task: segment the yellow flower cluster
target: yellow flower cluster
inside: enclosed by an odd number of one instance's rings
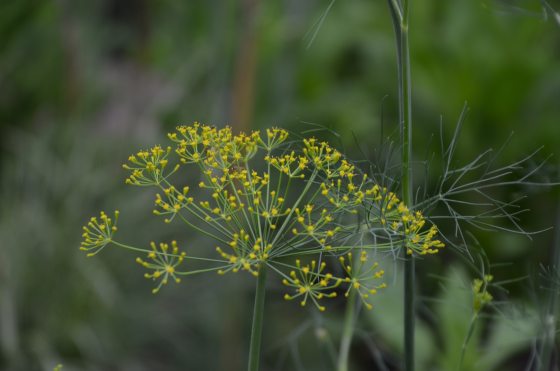
[[[184,187],[181,193],[173,186],[168,187],[163,189],[165,200],[162,198],[161,194],[157,194],[156,197],[155,205],[161,208],[161,210],[154,210],[154,215],[170,215],[170,217],[165,219],[166,224],[167,223],[171,222],[180,210],[186,207],[193,202],[193,198],[187,196],[189,189],[188,185]]]
[[[384,271],[378,268],[378,263],[368,264],[368,256],[366,251],[361,251],[358,260],[354,259],[351,252],[339,257],[339,261],[342,266],[345,277],[336,277],[330,273],[324,273],[326,263],[324,262],[318,265],[314,259],[310,264],[302,265],[299,259],[297,260],[294,269],[282,280],[283,284],[294,289],[294,294],[285,294],[284,298],[287,300],[292,300],[296,298],[301,298],[300,305],[305,306],[309,298],[320,311],[327,309],[318,302],[324,298],[333,298],[337,296],[337,292],[332,290],[345,283],[347,286],[344,296],[349,297],[351,292],[355,291],[363,303],[366,308],[371,310],[373,306],[369,301],[371,296],[376,294],[378,290],[386,287],[386,283],[374,283],[384,277]]]
[[[328,181],[321,183],[321,194],[327,198],[329,203],[338,211],[346,211],[350,213],[357,213],[357,208],[363,204],[365,194],[364,189],[367,177],[363,175],[363,181],[357,185],[353,183],[353,173],[349,172],[343,172],[344,175],[340,176],[335,180],[332,179]]]
[[[145,186],[158,185],[179,168],[177,164],[169,174],[164,175],[164,171],[168,164],[168,157],[172,147],[168,147],[164,150],[159,146],[154,146],[148,151],[141,151],[134,155],[129,156],[128,160],[130,164],[124,164],[123,168],[132,172],[126,180],[126,183],[141,186]]]
[[[110,218],[101,210],[99,218],[95,217],[91,218],[87,225],[83,227],[82,241],[80,246],[80,250],[85,251],[94,251],[88,253],[87,256],[92,256],[98,253],[108,244],[112,241],[112,236],[117,230],[117,223],[119,214],[119,210],[114,212],[114,219]]]
[[[348,287],[345,296],[348,297],[351,290],[355,290],[361,299],[367,309],[373,309],[373,305],[367,301],[370,295],[375,295],[378,289],[386,288],[386,283],[381,283],[377,285],[371,283],[371,281],[380,280],[384,275],[383,269],[377,270],[379,263],[367,264],[368,258],[366,251],[361,251],[358,261],[354,260],[352,253],[339,257],[340,262],[347,276],[344,281],[348,283]]]
[[[269,152],[276,148],[286,140],[289,136],[287,131],[282,129],[276,128],[270,128],[266,130],[266,137],[263,139],[258,132],[253,132],[253,134],[257,139],[260,146]]]
[[[209,126],[196,123],[190,126],[178,126],[176,132],[168,134],[169,139],[177,144],[176,152],[179,156],[182,163],[203,163],[205,167],[224,171],[228,171],[232,166],[241,162],[248,162],[256,153],[258,148],[262,148],[270,152],[284,142],[288,138],[288,133],[284,130],[275,128],[266,130],[266,136],[263,140],[259,132],[253,132],[249,135],[242,133],[238,135],[234,135],[229,127],[219,129]]]
[[[155,242],[150,242],[151,250],[147,255],[147,260],[137,257],[136,262],[146,268],[154,272],[144,274],[145,278],[156,280],[160,279],[158,286],[152,290],[154,294],[158,292],[162,286],[167,284],[170,277],[177,283],[181,281],[177,274],[176,267],[181,264],[186,256],[186,252],[180,252],[176,241],[172,241],[171,247],[166,243],[161,243],[157,246]]]
[[[250,236],[241,228],[240,232],[233,235],[233,239],[229,244],[233,252],[232,254],[226,253],[219,247],[216,248],[217,252],[230,264],[226,269],[221,269],[217,272],[220,274],[224,274],[230,271],[235,272],[242,270],[247,271],[256,277],[258,273],[257,267],[261,262],[266,261],[269,257],[269,253],[272,248],[272,244],[264,244],[263,238],[257,238],[250,247],[251,240]]]
[[[475,312],[479,312],[482,308],[493,300],[493,296],[487,291],[488,286],[493,279],[493,275],[484,275],[483,279],[474,279],[472,287],[474,299],[473,302],[473,308]]]
[[[305,306],[309,298],[320,311],[326,310],[325,306],[320,305],[318,301],[324,298],[333,298],[337,296],[336,291],[331,291],[341,284],[342,279],[334,279],[331,273],[321,274],[326,266],[324,262],[318,265],[315,260],[312,260],[310,265],[302,265],[299,259],[296,262],[297,273],[294,269],[282,281],[284,285],[294,288],[295,294],[285,294],[283,299],[292,300],[296,298],[301,298],[300,305]]]
[[[282,173],[285,174],[291,178],[304,178],[305,174],[302,172],[308,167],[309,159],[304,156],[297,156],[293,150],[290,154],[277,157],[266,156],[264,161],[266,161],[275,168]]]
[[[434,238],[438,233],[437,227],[433,225],[427,230],[423,229],[426,223],[426,219],[420,211],[412,211],[392,192],[375,184],[371,184],[370,180],[364,175],[358,183],[353,182],[354,176],[353,171],[347,171],[335,181],[321,184],[322,193],[335,208],[345,210],[351,213],[356,211],[357,207],[366,208],[370,222],[376,222],[389,231],[396,237],[401,237],[396,241],[405,240],[406,254],[411,255],[415,253],[421,255],[436,253],[445,246],[443,242]]]
[[[231,250],[226,252],[223,247],[218,247],[218,252],[230,265],[229,269],[220,269],[221,273],[244,270],[256,275],[260,264],[271,256],[278,256],[295,247],[301,247],[312,242],[320,248],[327,248],[326,241],[342,228],[333,226],[334,216],[324,210],[320,213],[312,213],[313,203],[305,205],[306,223],[300,222],[304,216],[297,206],[304,201],[303,196],[288,206],[286,199],[289,195],[290,179],[303,179],[307,175],[310,179],[307,186],[313,185],[312,180],[324,169],[329,170],[342,156],[326,144],[315,145],[315,139],[309,140],[303,153],[298,155],[295,150],[277,157],[273,153],[288,137],[287,131],[277,128],[267,129],[264,136],[259,132],[233,135],[229,127],[219,129],[195,123],[191,126],[180,126],[175,133],[169,134],[169,139],[177,145],[175,151],[183,164],[198,164],[203,178],[199,183],[199,188],[209,191],[209,198],[197,201],[183,193],[179,194],[173,186],[164,188],[165,195],[158,195],[156,201],[156,214],[171,214],[168,221],[183,212],[208,223],[217,240],[226,242]],[[249,163],[260,151],[264,152],[260,159],[267,165],[266,171],[257,172]],[[288,230],[296,230],[294,223],[305,227],[301,234],[296,232],[292,238],[285,237]],[[306,201],[313,201],[314,195],[302,183]],[[311,166],[311,157],[315,161]]]
[[[329,239],[332,240],[337,233],[342,231],[342,227],[333,225],[334,216],[325,208],[322,209],[320,213],[315,213],[313,204],[308,204],[301,210],[298,208],[295,209],[296,215],[296,220],[300,228],[293,228],[292,233],[296,236],[304,236],[318,244],[326,251],[332,250],[332,246],[327,244]]]
[[[167,223],[179,220],[216,241],[218,258],[191,257],[179,252],[176,244],[151,244],[151,250],[133,248],[112,240],[117,214],[114,222],[104,214],[98,219],[93,218],[85,230],[82,249],[98,251],[109,243],[136,251],[146,251],[147,259],[138,259],[139,264],[153,271],[145,276],[160,282],[154,293],[171,279],[179,281],[178,276],[206,271],[215,271],[220,274],[245,271],[257,277],[262,267],[270,268],[283,276],[283,283],[295,290],[284,297],[289,300],[299,298],[302,305],[310,301],[321,310],[325,310],[318,300],[337,296],[334,289],[340,285],[347,286],[346,295],[355,290],[366,306],[372,307],[367,298],[385,285],[371,283],[383,275],[375,263],[368,263],[366,250],[390,247],[379,243],[364,245],[361,237],[354,237],[363,229],[353,214],[361,214],[368,223],[376,222],[400,246],[405,246],[408,253],[424,254],[437,252],[444,244],[435,238],[438,230],[434,227],[424,230],[425,220],[420,212],[411,212],[392,192],[378,186],[326,142],[311,137],[299,142],[288,142],[289,132],[278,128],[235,134],[227,127],[221,129],[196,123],[189,126],[180,126],[167,136],[173,146],[165,147],[157,146],[129,157],[129,163],[124,166],[130,173],[125,183],[138,186],[154,186],[157,190],[154,214],[162,216]],[[178,273],[175,268],[186,259],[198,259],[212,265],[207,269]],[[192,174],[193,170],[201,177],[192,184],[173,184],[171,175],[180,173],[184,167]],[[345,277],[336,278],[330,273],[324,273],[326,261],[335,259],[342,264]],[[310,256],[310,264],[303,264],[298,259],[294,265],[284,263],[285,257]],[[364,249],[354,262],[351,251],[357,248]]]
[[[337,173],[335,169],[340,169],[341,166],[335,167],[338,162],[342,157],[341,153],[334,149],[326,142],[320,142],[315,138],[303,139],[304,148],[303,152],[308,159],[319,169],[324,171],[329,179],[333,173]]]
[[[391,230],[395,233],[402,233],[405,237],[407,252],[408,256],[414,253],[421,255],[436,253],[445,246],[443,242],[434,238],[438,232],[437,227],[433,224],[427,231],[422,229],[426,222],[425,218],[420,211],[413,212],[409,210],[407,206],[397,198],[394,194],[390,193],[389,196],[390,200],[384,210],[385,216],[390,222]],[[389,212],[395,204],[398,204],[395,212]]]

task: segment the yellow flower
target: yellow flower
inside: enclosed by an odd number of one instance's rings
[[[489,303],[493,300],[493,296],[487,291],[488,286],[493,279],[493,275],[486,275],[481,279],[474,279],[472,284],[473,298],[473,308],[475,312],[479,312],[485,305]]]
[[[349,253],[345,256],[339,257],[340,262],[347,276],[344,280],[348,284],[348,288],[345,294],[347,298],[351,290],[355,290],[361,299],[367,309],[372,309],[373,305],[368,300],[371,295],[375,295],[378,289],[386,288],[386,283],[374,284],[370,281],[375,281],[381,279],[384,274],[384,270],[378,269],[378,263],[368,264],[368,256],[366,251],[361,251],[358,261],[353,258],[353,254]]]
[[[297,298],[301,298],[300,305],[305,306],[309,298],[320,311],[324,311],[326,308],[318,303],[320,299],[327,298],[333,298],[337,296],[336,291],[331,291],[336,288],[343,280],[334,278],[331,273],[324,274],[322,273],[327,264],[323,262],[318,266],[315,260],[311,261],[310,265],[302,266],[300,260],[296,260],[297,274],[294,270],[282,280],[283,284],[294,289],[294,294],[284,294],[284,300],[292,300]]]
[[[150,244],[152,251],[147,254],[147,259],[137,258],[136,262],[153,272],[147,273],[144,276],[155,281],[159,279],[159,284],[152,291],[154,294],[158,292],[162,286],[167,284],[170,278],[174,280],[177,284],[181,281],[177,274],[178,273],[176,269],[183,261],[186,255],[184,252],[180,252],[176,241],[172,241],[170,246],[165,243],[160,243],[158,246],[154,241]]]
[[[165,175],[164,172],[168,164],[168,156],[171,151],[171,147],[169,147],[165,150],[159,146],[155,146],[146,151],[141,151],[134,155],[129,156],[129,164],[124,164],[122,168],[131,171],[131,175],[126,179],[126,183],[139,186],[159,185],[164,180],[178,169],[179,165],[176,165],[172,171]]]
[[[113,234],[117,231],[117,223],[119,215],[119,211],[118,210],[114,212],[114,219],[110,218],[102,210],[100,213],[99,219],[96,217],[92,217],[86,226],[83,227],[82,241],[80,246],[80,250],[85,251],[94,251],[87,254],[88,257],[95,255],[101,251],[104,247],[112,241]]]

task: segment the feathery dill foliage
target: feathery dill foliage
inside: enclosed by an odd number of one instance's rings
[[[179,282],[181,276],[212,271],[222,275],[231,272],[246,271],[256,277],[263,265],[276,272],[290,292],[283,297],[288,300],[298,299],[303,307],[310,301],[321,311],[326,309],[319,300],[336,297],[338,286],[346,286],[345,297],[354,289],[367,308],[371,308],[370,297],[386,285],[378,281],[384,276],[377,263],[368,261],[368,251],[375,249],[393,249],[404,244],[407,254],[434,254],[445,245],[435,238],[438,233],[436,226],[425,228],[426,221],[420,211],[412,211],[391,192],[375,183],[366,175],[361,173],[338,151],[325,142],[312,138],[288,142],[288,131],[276,128],[234,135],[229,127],[220,129],[196,123],[191,126],[181,126],[167,136],[173,145],[165,148],[157,146],[130,156],[124,168],[130,172],[126,184],[155,187],[161,192],[156,195],[154,214],[163,217],[166,223],[179,220],[218,242],[216,258],[193,257],[181,251],[176,242],[156,244],[152,242],[150,250],[134,247],[113,240],[118,214],[112,219],[102,212],[99,218],[92,218],[84,230],[82,248],[92,257],[109,244],[146,254],[145,258],[137,258],[137,262],[150,271],[145,277],[159,282],[153,292],[157,291],[171,279]],[[173,184],[171,178],[181,166],[189,167],[191,171],[199,171],[202,177],[196,197],[190,192],[193,185]],[[388,237],[383,242],[378,238],[370,245],[364,241],[358,220],[367,220],[369,226],[376,223]],[[190,270],[185,262],[190,259],[203,261],[209,265],[206,269]]]

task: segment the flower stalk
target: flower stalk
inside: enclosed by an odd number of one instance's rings
[[[401,131],[402,153],[402,201],[407,205],[413,205],[412,188],[412,170],[411,166],[412,142],[411,83],[409,41],[408,37],[409,27],[409,4],[408,0],[399,1],[395,0],[388,0],[396,37],[398,73],[398,86],[399,120]],[[404,333],[405,371],[414,371],[414,337],[415,315],[415,262],[414,257],[406,248],[402,249],[407,252],[404,264]]]
[[[259,367],[263,323],[264,313],[265,294],[267,269],[266,264],[261,264],[258,271],[257,281],[256,285],[254,306],[250,344],[249,355],[248,371],[258,371]]]
[[[349,365],[348,365],[350,349],[354,332],[354,328],[356,312],[355,303],[356,305],[356,291],[352,289],[349,294],[345,312],[342,336],[338,358],[337,371],[349,371]]]

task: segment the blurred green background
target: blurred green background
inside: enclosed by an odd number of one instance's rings
[[[125,186],[121,165],[136,149],[163,142],[166,133],[179,123],[204,122],[246,131],[276,125],[301,133],[318,125],[337,131],[336,143],[352,158],[375,161],[376,150],[387,135],[396,133],[396,58],[392,25],[385,1],[288,0],[284,1],[122,0],[76,1],[7,0],[0,2],[0,370],[50,370],[60,362],[66,370],[243,370],[246,362],[254,280],[244,274],[218,280],[214,275],[196,276],[155,296],[131,255],[113,248],[89,260],[78,249],[82,224],[99,210],[121,210],[121,236],[136,244],[175,238],[189,246],[207,242],[188,230],[163,224],[151,215],[153,193]],[[471,108],[456,153],[457,164],[464,164],[488,147],[499,148],[512,131],[516,133],[501,159],[507,164],[544,145],[536,161],[560,150],[560,16],[537,0],[412,2],[411,31],[415,155],[423,160],[430,140],[438,140],[441,120],[445,138],[450,137],[465,100]],[[541,333],[544,302],[557,293],[542,288],[539,264],[551,265],[555,231],[546,231],[529,239],[502,233],[475,232],[480,244],[486,248],[497,281],[528,277],[506,286],[511,292],[495,291],[496,304],[481,321],[465,359],[465,370],[524,370],[530,363]],[[454,370],[470,318],[470,282],[477,273],[462,267],[454,253],[446,251],[419,264],[421,299],[418,337],[420,370]],[[264,333],[263,370],[332,370],[328,355],[337,346],[343,307],[340,301],[323,317],[282,300],[282,287],[271,281]],[[378,296],[374,313],[364,315],[351,354],[353,370],[398,370],[400,351],[400,278],[396,263],[386,293]],[[511,193],[529,193],[522,206],[532,210],[520,221],[531,231],[555,226],[558,192],[556,188],[512,188]],[[553,179],[559,161],[553,157],[542,171],[542,180]],[[560,10],[560,2],[551,0],[549,6]],[[515,197],[502,190],[505,200]]]

